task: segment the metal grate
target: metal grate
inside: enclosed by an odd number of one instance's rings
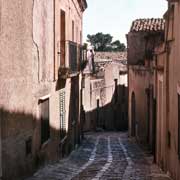
[[[60,90],[60,107],[59,105],[60,109],[60,132],[61,130],[60,134],[61,132],[61,137],[64,136],[64,135],[66,131],[66,119],[64,118],[66,118],[65,103],[65,89],[61,89],[63,90]]]

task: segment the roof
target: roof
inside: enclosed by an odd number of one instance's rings
[[[119,61],[123,60],[127,60],[127,53],[126,51],[124,52],[96,52],[95,55],[95,61],[106,61],[119,60]]]
[[[82,11],[86,11],[85,10],[87,7],[87,1],[85,0],[78,0],[78,2]]]
[[[149,18],[147,19],[138,19],[134,21],[133,21],[130,31],[133,32],[153,32],[164,31],[165,27],[165,20],[161,18],[153,18],[149,19]]]

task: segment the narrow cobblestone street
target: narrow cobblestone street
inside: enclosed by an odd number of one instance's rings
[[[126,133],[94,133],[92,134],[86,135],[86,138],[83,143],[81,147],[72,153],[68,158],[61,161],[57,163],[52,165],[48,165],[44,168],[35,173],[33,177],[26,179],[29,180],[86,180],[104,180],[109,179],[113,180],[117,179],[122,180],[151,180],[149,179],[158,180],[164,180],[169,178],[165,175],[160,173],[160,172],[156,167],[152,168],[152,164],[150,163],[149,158],[138,146],[137,144],[128,138]]]

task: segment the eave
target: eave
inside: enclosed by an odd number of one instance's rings
[[[87,1],[85,0],[78,0],[79,5],[82,11],[84,12],[87,7]]]

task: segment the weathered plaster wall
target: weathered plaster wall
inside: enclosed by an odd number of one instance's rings
[[[123,130],[128,127],[127,126],[128,121],[127,118],[127,107],[128,109],[127,103],[123,102],[127,102],[127,98],[128,94],[127,89],[127,74],[119,74],[122,69],[122,65],[123,64],[114,62],[107,65],[104,65],[104,75],[103,79],[93,79],[92,81],[90,76],[86,76],[85,79],[85,85],[83,97],[84,97],[83,105],[84,105],[86,113],[86,120],[84,128],[84,130],[89,130],[97,128],[95,127],[102,128],[103,128],[107,130],[113,130],[117,128],[117,130]],[[117,79],[117,94],[116,96],[115,89],[115,79]],[[99,107],[97,110],[97,100],[99,100]],[[117,102],[115,102],[116,100],[117,98]]]
[[[180,64],[179,60],[180,56],[180,32],[179,34],[180,27],[179,23],[180,15],[180,2],[179,2],[175,4],[174,13],[174,39],[175,39],[170,46],[170,52],[169,63],[167,62],[169,65],[169,115],[169,121],[168,119],[169,130],[171,134],[171,148],[168,149],[169,154],[168,152],[169,157],[167,157],[168,163],[168,169],[176,180],[180,179],[180,167],[178,153],[177,155],[178,149],[178,107],[178,100],[177,96],[180,80],[180,72],[179,70]]]
[[[54,1],[45,0],[41,1],[36,0],[24,1],[6,0],[8,1],[0,1],[0,40],[0,99],[2,140],[2,157],[3,179],[15,179],[32,171],[41,162],[56,160],[59,155],[59,131],[60,127],[59,116],[59,90],[57,87],[58,82],[54,81],[58,69],[54,69],[56,64],[54,60]],[[82,31],[82,13],[77,2],[78,1],[59,1],[59,5],[55,4],[59,7],[58,13],[61,8],[65,10],[67,15],[67,19],[66,23],[67,27],[67,40],[71,40],[72,29],[71,24],[71,20],[74,19],[76,28]],[[41,146],[40,139],[41,126],[40,119],[40,110],[39,99],[42,97],[48,95],[50,102],[50,116],[51,138],[45,145]],[[66,92],[66,104],[67,114],[66,118],[68,123],[71,79],[68,79],[65,84]],[[32,155],[26,156],[25,150],[26,152],[25,142],[31,136],[33,140],[32,147]],[[75,40],[80,43],[80,36],[78,32]],[[56,13],[57,17],[56,20],[59,21],[59,17]],[[59,25],[57,31],[59,31]],[[55,46],[57,44],[55,40]]]
[[[131,99],[133,91],[135,93],[136,107],[136,124],[137,138],[138,138],[140,142],[142,142],[146,143],[147,141],[147,131],[148,133],[147,127],[148,129],[147,120],[147,109],[146,90],[149,86],[151,82],[151,74],[149,70],[148,69],[141,66],[129,66],[129,131],[131,131],[132,126],[131,121],[132,123],[131,110]],[[143,128],[143,132],[142,130]]]
[[[146,44],[145,37],[145,33],[136,33],[130,32],[127,37],[128,45],[128,51],[127,56],[128,60],[128,64],[133,65],[140,64],[144,63],[144,59],[143,59],[145,55],[145,50]]]
[[[54,5],[53,1],[47,1],[49,0],[42,1],[34,0],[33,5],[33,32],[32,36],[33,36],[34,45],[36,46],[39,60],[38,65],[39,69],[38,70],[39,81],[53,81],[53,73],[54,67],[53,69],[54,63],[54,14],[53,9],[54,11]]]
[[[32,92],[32,49],[33,45],[32,36],[32,12],[33,2],[31,1],[26,2],[22,1],[3,1],[1,5],[1,17],[0,52],[0,84],[1,82],[0,91],[0,95],[1,103],[0,101],[1,110],[2,145],[2,161],[3,175],[6,179],[9,176],[16,176],[22,172],[23,174],[27,169],[27,165],[32,159],[27,158],[26,161],[24,160],[25,156],[25,150],[24,143],[27,138],[32,135],[33,127],[33,110],[32,101],[33,97]]]
[[[164,94],[163,96],[166,101],[165,102],[165,106],[161,107],[163,108],[163,117],[165,117],[164,121],[160,121],[160,119],[158,119],[160,124],[164,123],[165,124],[162,128],[163,133],[167,136],[167,135],[169,131],[170,139],[170,146],[168,146],[167,141],[169,139],[166,139],[159,135],[158,138],[161,140],[159,140],[163,146],[162,152],[161,155],[158,160],[159,165],[169,172],[175,180],[179,180],[180,178],[180,170],[179,172],[180,167],[178,153],[178,95],[177,97],[179,87],[180,77],[180,73],[179,69],[180,65],[179,59],[180,55],[180,35],[179,31],[180,27],[179,23],[180,15],[180,2],[174,4],[174,13],[172,10],[171,15],[174,15],[174,25],[172,30],[171,26],[172,28],[172,19],[170,19],[170,23],[167,23],[169,26],[168,40],[172,40],[169,43],[169,54],[167,51],[163,59],[165,63],[165,70],[163,76],[164,84]],[[166,31],[168,27],[167,25],[166,29]]]

